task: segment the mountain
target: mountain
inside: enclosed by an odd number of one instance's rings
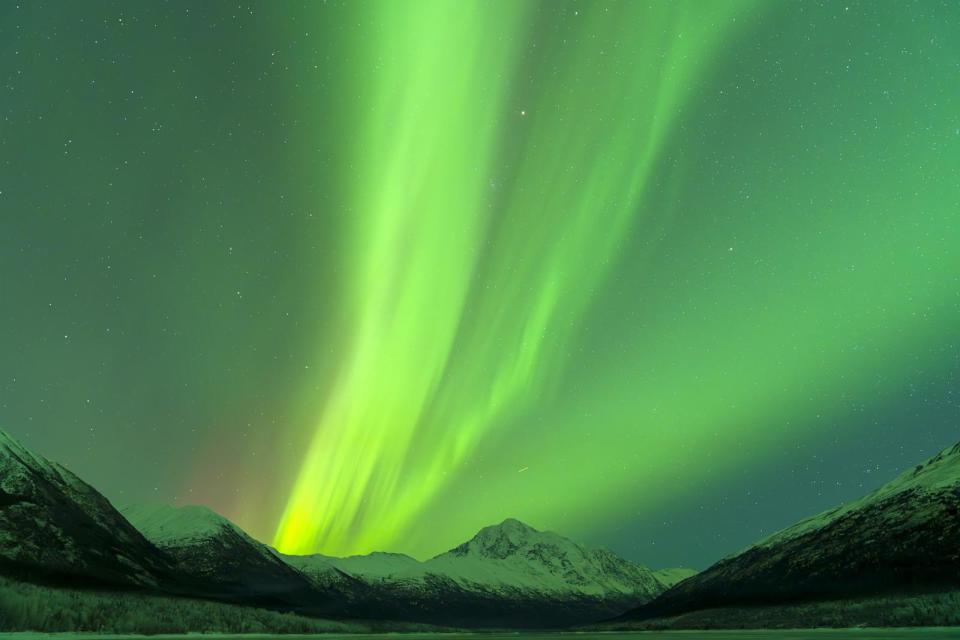
[[[408,570],[412,570],[420,564],[417,560],[405,554],[384,552],[374,552],[367,555],[360,555],[343,558],[328,558],[328,562],[334,567],[351,575],[367,580],[385,577]]]
[[[925,594],[954,591],[960,587],[960,443],[912,469],[864,498],[805,520],[774,535],[680,583],[650,603],[625,615],[623,619],[646,620],[717,608],[748,607],[907,594]]]
[[[332,573],[339,573],[348,575],[364,581],[373,581],[412,569],[420,565],[419,561],[405,554],[384,552],[374,552],[366,555],[357,555],[341,558],[316,554],[308,556],[281,556],[289,563],[315,579],[327,580]]]
[[[169,559],[151,544],[115,510],[107,499],[63,467],[29,451],[4,431],[0,430],[0,563],[7,572],[30,576],[139,587],[158,587],[170,581],[172,568]]]
[[[381,553],[346,558],[284,556],[252,538],[229,520],[204,507],[131,506],[118,513],[102,495],[62,467],[28,451],[7,434],[0,431],[0,572],[16,578],[70,580],[79,587],[108,586],[116,599],[129,589],[263,606],[315,616],[347,617],[487,627],[556,627],[608,618],[648,601],[667,587],[649,569],[625,560],[606,550],[589,549],[554,533],[539,531],[513,519],[480,530],[472,539],[423,563],[403,554]]]
[[[508,519],[500,524],[484,528],[469,541],[424,563],[418,568],[402,575],[435,575],[447,577],[464,587],[477,586],[493,589],[505,589],[560,596],[619,597],[650,599],[664,589],[662,585],[647,568],[622,559],[608,550],[590,550],[552,532],[541,532],[515,519]]]
[[[654,575],[665,587],[670,588],[683,581],[697,574],[697,570],[686,568],[669,568],[654,571]]]
[[[339,559],[322,556],[284,556],[287,562],[310,575],[315,571],[323,575],[327,567],[334,566],[368,584],[377,603],[375,608],[386,616],[444,624],[487,626],[555,627],[609,617],[651,599],[667,588],[647,568],[625,560],[606,550],[590,550],[554,533],[539,531],[513,518],[496,525],[484,528],[470,540],[447,552],[424,562],[396,554],[375,554]]]
[[[350,599],[353,580],[332,569],[330,579],[324,582],[313,580],[286,563],[270,548],[252,538],[231,521],[203,506],[188,506],[177,508],[165,505],[132,505],[120,511],[148,540],[175,560],[178,573],[194,582],[196,594],[260,604],[284,604],[315,613],[343,613],[344,603]]]

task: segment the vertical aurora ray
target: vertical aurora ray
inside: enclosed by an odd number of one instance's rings
[[[717,45],[735,29],[745,4],[688,5],[624,3],[589,7],[503,3],[437,2],[379,6],[383,24],[371,34],[372,81],[369,118],[357,142],[352,264],[345,266],[354,296],[347,307],[355,329],[337,381],[326,404],[273,542],[284,552],[354,553],[394,547],[432,498],[457,475],[460,463],[503,419],[545,394],[561,365],[568,342],[594,292],[618,254],[621,239],[637,213],[650,172],[667,132]],[[538,26],[537,10],[564,19],[542,38],[550,60],[516,49],[517,37]],[[525,64],[533,78],[517,76]],[[508,159],[506,168],[493,162],[497,156]]]
[[[486,214],[482,197],[509,74],[484,72],[486,68],[506,69],[511,54],[509,45],[523,12],[516,8],[496,17],[479,4],[436,1],[402,6],[386,2],[376,6],[383,26],[371,34],[374,86],[369,89],[369,114],[357,145],[356,216],[352,234],[354,263],[347,266],[355,299],[349,302],[355,333],[275,538],[278,547],[287,551],[352,551],[351,541],[373,521],[386,524],[391,500],[414,434],[448,359],[473,274]]]
[[[901,448],[928,427],[915,406],[952,400],[922,388],[930,380],[949,387],[955,361],[960,263],[957,97],[951,90],[957,43],[945,36],[957,19],[955,9],[905,29],[899,8],[866,3],[849,8],[819,7],[800,28],[793,10],[769,15],[749,40],[726,48],[729,66],[719,71],[660,154],[672,157],[644,211],[661,220],[640,219],[624,252],[630,257],[600,289],[573,344],[559,389],[510,426],[522,425],[522,434],[479,442],[470,471],[483,478],[451,481],[421,517],[426,521],[480,524],[493,513],[515,514],[563,531],[591,537],[645,517],[654,522],[677,504],[711,522],[729,521],[728,494],[708,496],[711,487],[764,465],[785,486],[796,476],[786,461],[821,451],[856,446],[858,453],[876,439],[895,438]],[[839,499],[833,496],[809,509],[797,508],[772,525],[781,526]],[[837,494],[848,500],[869,490],[878,479],[871,476]],[[841,474],[832,469],[825,482],[840,488]],[[918,57],[917,45],[942,47]],[[764,533],[762,529],[741,537],[744,545]],[[944,420],[955,425],[955,401]],[[686,535],[689,543],[700,544],[700,532]],[[645,543],[623,535],[622,545]],[[910,406],[918,415],[897,419]]]

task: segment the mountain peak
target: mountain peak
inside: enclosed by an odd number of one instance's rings
[[[525,523],[515,518],[507,518],[497,525],[494,525],[487,528],[493,528],[501,530],[522,533],[527,533],[531,534],[540,533],[540,531]]]
[[[239,528],[227,519],[205,506],[195,505],[176,507],[165,504],[135,504],[121,509],[122,515],[155,544],[162,546],[175,542],[192,541],[214,537],[228,530],[247,537]]]
[[[31,565],[38,574],[75,576],[82,575],[118,584],[156,585],[166,577],[167,560],[117,512],[107,499],[62,466],[30,451],[8,433],[0,429],[0,521],[0,560],[17,565]]]
[[[498,585],[506,588],[596,597],[614,594],[618,597],[648,598],[663,590],[663,586],[647,568],[625,560],[608,550],[592,550],[551,531],[540,531],[514,518],[509,518],[500,523],[483,528],[471,539],[448,552],[426,561],[417,569],[420,573],[441,575],[463,585]]]
[[[221,597],[257,600],[263,599],[300,607],[340,607],[336,600],[327,600],[332,595],[343,596],[330,593],[331,582],[319,583],[284,562],[276,552],[253,538],[231,521],[206,507],[194,505],[179,507],[162,504],[144,504],[127,506],[122,512],[139,531],[175,561],[178,570],[202,592]]]
[[[515,554],[522,549],[528,546],[536,539],[542,537],[560,537],[549,533],[541,532],[526,524],[514,518],[508,518],[498,524],[484,527],[470,540],[453,549],[449,553],[460,556],[473,555],[489,558],[503,559]]]
[[[62,476],[56,468],[54,463],[50,462],[44,458],[33,453],[29,450],[16,439],[4,430],[0,428],[0,456],[10,459],[12,459],[13,464],[39,471],[53,474],[57,476]]]
[[[403,553],[393,552],[375,551],[368,554],[349,556],[345,558],[339,558],[344,560],[360,558],[366,558],[403,561],[418,562],[412,557]]]

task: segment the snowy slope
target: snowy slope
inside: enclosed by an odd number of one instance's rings
[[[12,569],[20,568],[33,575],[46,574],[67,576],[127,585],[158,585],[167,581],[171,567],[169,561],[118,513],[104,497],[63,467],[29,451],[7,433],[0,429],[0,562]]]
[[[643,619],[674,615],[706,608],[787,603],[800,600],[834,600],[862,596],[950,590],[960,585],[960,445],[955,445],[910,470],[865,497],[810,518],[773,535],[673,587],[652,602],[625,617]]]
[[[416,567],[420,564],[417,560],[404,554],[383,552],[374,552],[367,555],[357,555],[340,558],[318,554],[306,556],[294,556],[282,555],[283,559],[293,566],[312,576],[325,576],[333,572],[341,572],[366,581],[373,581],[403,572]]]
[[[378,553],[347,558],[332,558],[324,556],[284,556],[285,560],[308,575],[325,576],[332,567],[361,580],[369,586],[378,611],[386,616],[472,626],[555,626],[610,617],[650,599],[667,588],[647,568],[625,560],[606,550],[591,550],[554,533],[539,531],[514,519],[509,519],[500,524],[484,528],[470,540],[457,547],[424,562],[399,554]]]
[[[122,514],[149,540],[176,560],[179,573],[191,577],[202,591],[214,596],[261,602],[280,602],[314,610],[335,611],[344,599],[344,594],[330,590],[331,584],[320,585],[287,564],[270,548],[252,538],[232,522],[202,505],[177,508],[165,505],[133,505],[123,509]]]
[[[501,589],[545,595],[627,596],[648,599],[664,590],[664,586],[649,569],[618,557],[608,550],[590,550],[555,533],[539,531],[515,519],[507,519],[501,524],[484,528],[469,541],[422,563],[404,554],[381,553],[343,558],[335,558],[321,555],[305,556],[283,556],[286,561],[297,568],[321,570],[333,567],[369,582],[398,582],[406,585],[426,581],[431,577],[439,577],[466,588]]]
[[[342,558],[328,558],[328,562],[333,566],[352,575],[367,579],[381,578],[399,573],[413,568],[420,564],[417,560],[405,554],[384,552],[374,552],[367,555],[359,555]]]
[[[484,529],[466,543],[423,563],[402,554],[381,553],[345,558],[283,556],[245,533],[240,527],[203,506],[176,508],[164,505],[133,505],[118,513],[105,498],[68,471],[25,449],[8,435],[0,431],[0,569],[37,576],[45,574],[76,577],[86,583],[95,580],[121,585],[154,587],[179,594],[261,604],[320,615],[409,620],[479,626],[556,626],[608,618],[649,599],[665,587],[648,569],[622,559],[607,550],[590,550],[556,534],[538,531],[513,519]]]
[[[948,490],[960,485],[960,443],[943,451],[929,460],[905,472],[892,481],[860,499],[837,507],[802,521],[757,543],[757,547],[771,547],[827,526],[848,515],[865,509],[904,492],[917,491],[928,493]]]
[[[239,540],[251,546],[257,554],[268,557],[273,556],[268,548],[256,541],[230,521],[204,506],[192,505],[178,508],[163,504],[133,505],[122,508],[121,512],[143,535],[160,548],[176,548],[204,542],[225,535],[234,536]]]
[[[412,579],[433,575],[445,577],[465,587],[505,588],[554,595],[620,596],[625,595],[648,599],[658,594],[663,589],[650,570],[622,559],[607,550],[590,550],[555,533],[539,531],[515,519],[508,519],[500,524],[484,528],[471,540],[447,552],[398,574],[397,578]]]

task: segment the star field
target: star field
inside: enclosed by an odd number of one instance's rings
[[[787,524],[865,493],[957,439],[960,305],[960,178],[959,7],[952,2],[469,2],[274,3],[172,2],[5,3],[0,10],[0,427],[87,479],[117,504],[147,501],[207,504],[284,551],[346,554],[388,549],[425,557],[460,543],[480,527],[512,516],[656,566],[703,566]]]

